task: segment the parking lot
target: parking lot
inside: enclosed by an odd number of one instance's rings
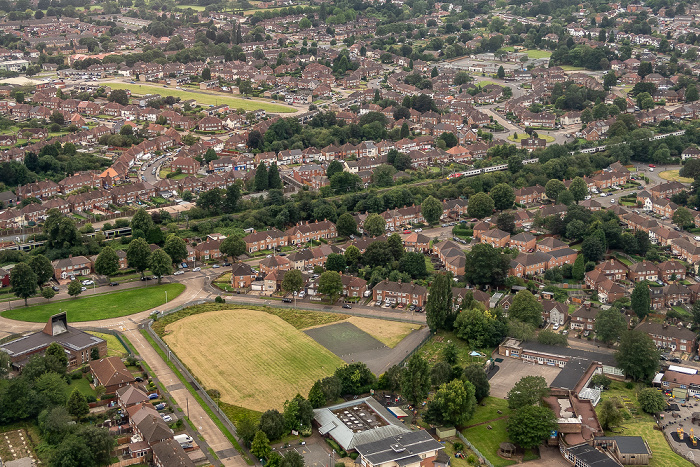
[[[304,445],[294,444],[286,448],[277,448],[277,450],[281,455],[290,450],[295,450],[304,457],[304,462],[305,466],[314,467],[324,467],[330,464],[330,450],[324,440],[315,432],[311,437],[307,438]]]
[[[523,377],[528,376],[543,376],[549,386],[562,369],[551,366],[528,363],[508,357],[503,357],[503,362],[496,362],[497,372],[491,372],[489,381],[491,386],[490,395],[494,397],[505,398],[512,387],[517,382]]]

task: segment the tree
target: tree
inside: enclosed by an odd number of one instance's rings
[[[476,409],[477,403],[474,386],[468,381],[464,381],[459,379],[455,379],[447,383],[442,384],[428,404],[426,417],[432,422],[445,426],[464,426],[472,417]]]
[[[281,286],[281,287],[285,292],[294,294],[300,292],[304,285],[303,277],[301,271],[296,269],[292,269],[286,272],[285,272]]]
[[[605,242],[604,233],[600,229],[596,230],[602,234],[597,236],[595,232],[585,238],[581,246],[581,251],[585,259],[588,261],[598,262],[602,260],[607,249]]]
[[[111,457],[110,454],[116,443],[115,437],[114,439],[107,429],[89,425],[83,425],[78,429],[77,434],[80,438],[90,450],[95,460],[96,465],[109,465]]]
[[[89,406],[87,400],[81,391],[76,387],[71,393],[68,399],[66,406],[69,413],[75,417],[79,419],[85,416],[89,413]]]
[[[259,430],[263,432],[267,437],[269,439],[275,440],[281,438],[285,432],[285,422],[284,417],[279,411],[272,409],[263,413],[260,418],[259,425]]]
[[[431,387],[430,380],[429,366],[419,353],[414,353],[409,360],[402,375],[401,382],[401,393],[411,404],[416,405],[427,397]]]
[[[370,236],[375,237],[383,235],[385,233],[386,223],[383,217],[375,213],[371,213],[373,214],[368,215],[364,222],[363,227],[364,231],[368,233]]]
[[[254,180],[255,191],[264,191],[268,189],[269,178],[268,175],[267,168],[264,162],[261,161],[256,169]]]
[[[643,411],[647,413],[654,414],[661,412],[667,408],[663,394],[654,388],[644,388],[638,393],[637,398]]]
[[[640,320],[643,320],[649,313],[651,304],[649,287],[646,281],[637,282],[631,295],[631,307]]]
[[[53,372],[60,374],[65,374],[68,363],[68,359],[64,349],[61,345],[56,342],[52,342],[47,348],[45,352],[45,362],[47,370]]]
[[[694,102],[700,99],[700,94],[698,91],[697,87],[693,84],[689,85],[688,85],[685,91],[685,98],[686,102]]]
[[[495,206],[493,199],[488,194],[480,192],[473,195],[469,198],[467,210],[470,217],[481,219],[492,214]]]
[[[10,277],[10,283],[14,295],[25,300],[25,307],[28,304],[27,299],[36,293],[37,285],[37,276],[27,263],[19,263],[11,270]]]
[[[506,210],[512,208],[513,204],[515,200],[515,194],[513,188],[509,185],[505,183],[501,183],[494,186],[491,190],[489,194],[493,201],[496,209],[500,211]]]
[[[304,398],[299,394],[296,395],[293,399],[285,401],[284,406],[284,415],[286,426],[288,431],[297,430],[301,427],[311,427],[311,421],[313,417],[313,408],[310,402]]]
[[[336,224],[336,228],[339,235],[344,237],[348,237],[357,233],[357,224],[354,218],[350,213],[346,212],[339,216]]]
[[[437,387],[441,386],[443,384],[447,383],[453,379],[453,370],[452,366],[448,363],[444,361],[440,361],[433,365],[430,371],[430,379],[432,386]]]
[[[281,467],[305,467],[304,457],[295,450],[289,450],[282,455]]]
[[[551,179],[546,183],[545,188],[545,193],[548,198],[553,201],[556,202],[558,198],[560,193],[566,190],[566,187],[563,182],[557,179]]]
[[[347,266],[345,258],[343,254],[330,253],[327,258],[325,266],[328,271],[344,272]]]
[[[53,289],[49,287],[46,287],[41,290],[41,294],[44,299],[45,297],[48,301],[49,300],[54,297],[56,293]]]
[[[131,221],[131,225],[132,231],[139,230],[145,233],[149,231],[154,225],[152,218],[148,212],[143,208],[139,208],[133,216]]]
[[[250,451],[254,455],[259,459],[263,459],[268,457],[271,453],[271,449],[269,440],[266,434],[262,431],[258,431],[255,435],[251,445]]]
[[[465,271],[465,278],[468,283],[475,285],[500,285],[505,281],[510,265],[510,257],[488,244],[479,243],[473,246],[471,250],[465,253],[466,258]]]
[[[360,249],[353,245],[350,245],[345,251],[344,255],[346,260],[346,264],[350,266],[356,266],[361,256]]]
[[[173,233],[168,235],[164,244],[163,249],[166,253],[170,256],[174,263],[180,263],[187,258],[188,254],[186,245],[183,239]]]
[[[392,166],[387,164],[383,164],[376,168],[372,171],[371,180],[373,184],[379,187],[387,187],[393,185],[394,182],[393,177],[397,170]]]
[[[616,342],[622,335],[627,328],[627,322],[622,313],[613,307],[606,310],[601,310],[596,317],[594,326],[597,338],[603,342],[609,344]]]
[[[475,363],[473,363],[466,366],[463,371],[462,377],[465,381],[469,381],[475,388],[475,396],[477,401],[480,402],[490,394],[490,384],[482,365]]]
[[[30,257],[28,263],[30,267],[37,277],[37,285],[41,287],[41,286],[47,282],[52,278],[54,274],[54,270],[50,260],[46,256],[39,254],[34,256]]]
[[[268,189],[283,189],[282,179],[281,181],[279,170],[276,162],[273,162],[268,170]]]
[[[399,271],[407,273],[414,279],[422,278],[427,275],[427,268],[424,255],[422,253],[414,252],[408,252],[403,255],[399,261]]]
[[[73,297],[76,297],[82,293],[82,287],[83,287],[80,281],[76,279],[69,283],[67,290],[69,295]]]
[[[574,280],[580,281],[584,279],[585,273],[585,261],[583,255],[578,255],[573,265],[572,270],[572,276]]]
[[[542,303],[537,300],[532,293],[527,290],[520,290],[515,296],[509,309],[509,317],[530,324],[535,327],[538,327],[542,322],[542,316],[543,308]]]
[[[233,262],[241,255],[245,254],[246,250],[246,245],[244,240],[238,235],[232,235],[223,240],[220,245],[219,249],[222,254],[228,257],[231,257]]]
[[[451,281],[447,274],[443,273],[439,273],[435,277],[430,287],[426,308],[426,321],[431,331],[436,331],[440,329],[450,330],[453,324],[449,316],[453,314],[452,294]]]
[[[147,242],[142,238],[136,238],[131,241],[127,249],[127,262],[129,267],[133,268],[143,276],[144,272],[148,267],[151,254],[150,248]]]
[[[570,185],[568,190],[570,191],[573,196],[574,200],[578,203],[580,201],[584,200],[588,193],[588,186],[584,180],[580,177],[575,177],[572,181]]]
[[[497,77],[500,79],[504,79],[505,77],[505,72],[503,66],[499,66],[498,70],[497,71]]]
[[[336,368],[334,375],[340,383],[340,389],[334,399],[329,397],[328,400],[335,400],[341,393],[344,394],[358,395],[369,391],[376,383],[376,378],[369,368],[363,362],[356,362]]]
[[[85,444],[84,440],[74,435],[69,435],[56,447],[51,457],[50,467],[57,467],[72,466],[76,467],[81,466],[95,465],[95,459],[87,444]]]
[[[531,406],[524,406],[509,417],[507,424],[508,438],[515,444],[523,448],[528,449],[534,448],[541,444],[554,431],[558,428],[556,417],[553,411],[549,407]]]
[[[162,276],[172,274],[173,270],[173,262],[170,256],[162,249],[156,249],[151,255],[149,263],[151,272],[158,277],[158,283],[161,283]]]
[[[616,85],[618,80],[616,75],[614,71],[610,70],[609,72],[604,75],[604,86],[607,90],[611,87]]]
[[[681,206],[677,208],[673,214],[672,218],[672,222],[680,228],[683,229],[694,225],[694,220],[693,216],[690,211],[686,208]]]
[[[339,161],[338,160],[334,160],[329,163],[326,174],[327,178],[329,179],[334,175],[337,173],[343,172],[344,170],[343,164]]]
[[[48,372],[41,375],[34,383],[34,387],[39,397],[39,402],[41,406],[48,407],[60,405],[64,405],[67,400],[66,390],[68,386],[65,380],[65,376],[54,372]]]
[[[507,394],[509,408],[518,409],[522,407],[535,405],[536,404],[541,404],[542,400],[549,395],[549,387],[545,379],[540,376],[525,376],[518,381]]]
[[[119,268],[119,258],[113,249],[109,246],[105,246],[95,260],[95,271],[99,274],[107,276],[111,276],[117,272]]]
[[[643,61],[641,61],[639,66],[638,69],[637,74],[642,78],[643,78],[647,75],[652,73],[653,71],[651,62]]]
[[[434,224],[438,222],[443,213],[443,207],[441,202],[432,196],[430,196],[424,200],[421,205],[421,212],[424,218],[428,224]]]
[[[206,81],[211,80],[211,72],[209,68],[207,67],[206,67],[202,69],[202,80]]]
[[[335,271],[327,271],[322,273],[319,279],[319,284],[318,291],[322,294],[328,296],[331,304],[333,304],[337,301],[341,294],[343,289],[342,279],[339,273]]]
[[[624,333],[621,339],[619,348],[615,355],[618,366],[627,376],[635,380],[647,380],[654,376],[659,366],[659,353],[654,342],[649,335],[642,331],[631,330]]]
[[[121,105],[125,106],[129,104],[129,96],[125,90],[112,90],[108,98],[108,102],[115,102]]]

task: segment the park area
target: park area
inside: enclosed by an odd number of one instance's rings
[[[506,429],[507,423],[507,417],[513,412],[508,407],[508,401],[492,397],[488,397],[478,406],[473,418],[468,421],[469,425],[462,432],[463,436],[479,450],[481,454],[485,457],[492,463],[494,467],[505,467],[516,463],[516,461],[502,458],[498,454],[499,445],[503,442],[509,441]]]
[[[68,322],[78,322],[100,320],[125,316],[144,311],[163,305],[166,301],[166,292],[168,300],[172,300],[185,290],[185,285],[173,283],[138,288],[116,292],[49,302],[44,304],[16,308],[2,312],[2,316],[9,319],[32,322],[46,322],[51,316],[60,312],[66,312]]]
[[[187,91],[167,88],[145,84],[115,83],[106,84],[113,90],[120,89],[131,91],[132,95],[141,95],[157,93],[164,97],[169,96],[178,97],[183,100],[195,99],[198,104],[209,105],[218,105],[225,104],[235,109],[242,109],[246,111],[251,111],[261,109],[271,113],[292,113],[297,111],[293,107],[250,99],[237,98],[231,97],[226,94],[195,90]]]
[[[513,142],[518,143],[530,137],[527,133],[517,133],[514,135],[512,135],[507,138],[508,140]],[[549,135],[545,134],[538,134],[538,138],[543,139],[548,143],[551,143],[555,141],[555,138]]]
[[[624,405],[622,409],[624,418],[622,425],[606,432],[606,436],[641,436],[646,440],[653,454],[649,464],[650,467],[691,467],[692,463],[672,451],[662,432],[654,428],[656,424],[653,416],[642,411],[637,399],[637,390],[643,387],[630,387],[621,382],[613,382],[609,390],[602,391],[601,402],[607,399],[616,398]],[[601,406],[600,402],[596,407],[599,412]]]
[[[677,181],[683,183],[691,183],[694,181],[692,178],[682,177],[679,174],[679,170],[668,170],[659,173],[659,177],[665,180],[670,181]]]

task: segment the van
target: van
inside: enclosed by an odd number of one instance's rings
[[[193,438],[186,434],[182,434],[180,435],[174,436],[174,440],[180,444],[180,445],[183,449],[192,447]]]

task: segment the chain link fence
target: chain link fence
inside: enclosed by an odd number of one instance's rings
[[[483,463],[487,465],[489,467],[494,467],[492,463],[469,441],[458,431],[457,434],[461,441],[475,453],[479,458],[483,460]]]

